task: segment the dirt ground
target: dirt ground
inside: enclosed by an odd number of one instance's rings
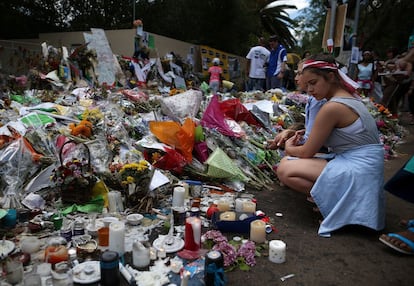
[[[331,238],[322,238],[317,235],[319,217],[312,210],[312,205],[306,201],[304,196],[283,187],[277,186],[273,192],[264,191],[254,193],[258,201],[258,209],[262,210],[273,219],[277,231],[267,235],[268,240],[277,239],[282,240],[287,244],[286,262],[282,264],[275,264],[271,262],[265,256],[257,258],[257,265],[247,272],[238,270],[227,273],[228,285],[322,285],[382,285],[386,286],[395,285],[414,285],[414,257],[398,253],[382,244],[378,239],[379,234],[403,230],[399,223],[400,219],[414,218],[414,205],[387,193],[386,227],[383,231],[377,232],[361,227],[347,227],[333,233]],[[414,153],[414,126],[407,124],[407,114],[401,118],[401,124],[409,130],[409,134],[397,148],[398,157],[385,162],[385,180],[391,177]],[[295,276],[282,282],[279,277],[294,273]],[[282,213],[283,217],[275,216],[278,212]]]

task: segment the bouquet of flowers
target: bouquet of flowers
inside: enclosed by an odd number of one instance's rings
[[[133,184],[137,185],[138,184],[139,184],[150,175],[151,171],[149,162],[145,160],[141,160],[137,163],[136,162],[132,163],[128,163],[122,166],[119,172],[121,180],[121,185],[125,186]]]
[[[154,192],[150,192],[149,188],[152,178],[155,169],[151,167],[150,163],[145,160],[141,160],[138,162],[128,163],[121,166],[117,174],[122,186],[125,190],[126,202],[128,207],[133,207],[139,210],[143,210],[147,211],[152,208],[154,201],[156,201],[156,195]]]
[[[96,177],[92,168],[88,160],[84,159],[80,160],[75,158],[61,165],[54,170],[52,174],[51,180],[54,186],[60,189],[61,191],[62,200],[66,202],[84,202],[88,201],[91,197],[91,190],[93,186],[96,181]]]

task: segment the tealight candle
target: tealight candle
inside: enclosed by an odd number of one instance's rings
[[[152,260],[156,260],[157,258],[157,253],[155,248],[154,247],[150,247],[150,259]]]
[[[286,258],[286,245],[283,241],[279,240],[273,240],[269,242],[269,260],[274,263],[281,263],[285,262]]]
[[[182,207],[184,206],[185,196],[185,188],[180,186],[176,186],[178,187],[174,187],[172,201],[172,207]]]
[[[266,238],[266,234],[265,227],[266,229],[266,224],[264,221],[260,220],[255,220],[251,222],[250,227],[250,240],[255,242],[257,243],[261,243],[265,242]]]
[[[158,258],[162,259],[166,257],[166,252],[164,248],[160,248],[157,253]]]
[[[247,202],[243,202],[243,212],[255,213],[256,211],[256,205],[255,203],[250,201],[245,201]]]
[[[118,252],[119,256],[122,256],[125,252],[125,225],[123,222],[117,221],[119,222],[112,222],[109,226],[109,247],[108,249],[112,251]]]

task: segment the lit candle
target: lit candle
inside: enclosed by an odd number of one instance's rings
[[[109,250],[117,252],[121,257],[125,252],[125,224],[122,222],[117,221],[119,222],[112,222],[109,226]]]
[[[180,286],[187,286],[188,284],[189,279],[190,275],[190,272],[188,271],[184,271],[182,275],[181,282]]]
[[[250,240],[255,242],[257,243],[261,243],[265,242],[266,238],[266,230],[265,232],[266,225],[264,221],[260,220],[255,220],[251,222],[250,227]]]
[[[227,211],[220,214],[220,220],[223,221],[235,221],[236,217],[236,216],[235,212],[229,211]]]
[[[238,212],[243,212],[243,206],[244,202],[246,202],[249,200],[245,198],[237,198],[235,201],[235,211]]]
[[[187,219],[186,217],[185,231],[185,235],[184,239],[185,243],[184,248],[187,250],[193,251],[197,251],[200,249],[201,239],[201,219],[197,217],[188,217]]]
[[[184,188],[185,192],[185,198],[189,198],[189,184],[186,182],[181,182],[181,184]]]
[[[256,211],[256,205],[255,203],[250,201],[245,201],[247,202],[243,202],[243,212],[255,213]]]
[[[217,202],[217,208],[222,212],[230,210],[230,205],[228,201],[223,199],[222,199]]]
[[[172,207],[182,207],[184,206],[185,196],[185,188],[180,186],[178,186],[174,188],[173,192],[172,203]]]
[[[269,260],[274,263],[281,263],[285,262],[286,256],[286,245],[283,241],[279,240],[273,240],[269,242]]]
[[[157,253],[158,258],[162,259],[166,257],[166,252],[164,248],[160,248]]]
[[[170,264],[171,271],[173,271],[175,273],[179,273],[181,269],[183,266],[183,262],[181,260],[177,259],[171,259]]]
[[[155,248],[154,247],[150,247],[150,259],[152,260],[156,260],[157,258],[157,253]]]
[[[224,265],[224,260],[223,256],[220,252],[216,250],[212,250],[205,255],[204,278],[204,282],[205,286],[213,286],[217,284],[221,285],[220,284],[219,282],[220,280],[224,281],[224,273],[223,269]]]

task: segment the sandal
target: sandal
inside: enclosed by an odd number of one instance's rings
[[[414,219],[408,220],[401,219],[399,224],[404,227],[411,228],[409,227],[414,227]]]
[[[412,227],[407,229],[407,231],[396,233],[382,234],[379,238],[380,241],[391,248],[401,253],[409,255],[414,255],[414,239],[412,240],[411,240],[405,236],[409,235],[407,236],[413,236],[414,238],[414,227]]]

